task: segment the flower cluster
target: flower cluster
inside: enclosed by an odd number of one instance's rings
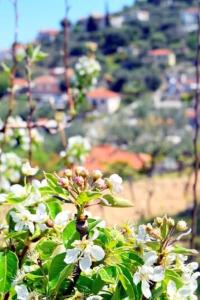
[[[91,172],[82,167],[77,167],[72,170],[67,168],[62,175],[45,174],[45,178],[41,181],[33,179],[32,183],[28,183],[24,186],[17,184],[12,185],[7,193],[0,194],[0,205],[9,204],[10,209],[4,222],[0,227],[0,296],[3,300],[7,297],[12,300],[46,299],[79,299],[88,300],[117,299],[196,300],[197,280],[200,275],[197,262],[192,261],[188,262],[189,256],[197,254],[195,250],[186,249],[179,244],[181,239],[191,233],[184,219],[177,221],[166,216],[154,219],[153,223],[136,226],[132,224],[125,224],[113,228],[106,226],[104,222],[91,216],[85,209],[91,205],[96,205],[124,207],[131,206],[126,200],[121,198],[122,180],[119,175],[114,174],[107,178],[98,169]],[[23,169],[27,174],[32,176],[37,170],[26,163]],[[67,204],[73,204],[76,212],[65,209]]]
[[[91,149],[91,145],[88,139],[81,136],[73,136],[68,139],[68,143],[67,148],[65,151],[61,151],[60,155],[62,158],[66,158],[69,163],[72,164],[78,164],[83,163],[87,155]]]
[[[88,80],[88,84],[92,85],[91,86],[96,84],[97,82],[97,78],[101,69],[101,67],[98,61],[93,57],[84,56],[79,59],[75,66],[75,69],[77,77],[82,78],[87,78]]]
[[[7,144],[12,147],[19,147],[23,150],[26,151],[30,148],[29,147],[30,140],[27,128],[27,123],[19,116],[15,116],[17,117],[9,117],[8,120],[7,129],[5,134],[1,132],[0,135],[0,141],[3,141],[3,139],[6,139]],[[42,143],[43,142],[43,138],[37,129],[33,128],[31,132],[32,136],[32,144],[36,146]],[[0,130],[3,129],[3,122],[4,121],[0,120]]]

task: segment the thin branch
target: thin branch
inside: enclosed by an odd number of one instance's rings
[[[199,117],[199,111],[200,91],[199,87],[200,81],[200,31],[200,2],[199,0],[198,7],[198,20],[197,41],[197,46],[196,67],[196,86],[195,101],[194,105],[195,115],[195,129],[193,142],[194,152],[194,164],[193,168],[194,172],[193,193],[193,198],[192,219],[192,233],[190,243],[192,249],[195,245],[195,240],[197,232],[197,228],[198,208],[198,195],[197,191],[198,185],[199,160],[198,148],[199,128],[200,130]]]
[[[27,121],[27,126],[29,138],[29,144],[28,157],[30,165],[32,165],[32,126],[31,126],[33,118],[34,106],[32,95],[31,85],[32,77],[32,62],[30,58],[29,58],[27,53],[26,60],[26,71],[28,87],[28,94],[27,92],[28,97],[29,111]]]
[[[68,0],[64,0],[65,2],[65,16],[62,24],[63,26],[64,40],[63,44],[64,60],[65,73],[66,93],[67,100],[69,103],[69,109],[70,113],[73,113],[74,109],[74,102],[71,94],[70,87],[69,72],[68,74],[69,66],[69,32],[68,28],[69,24],[68,17],[69,9]]]
[[[13,7],[14,11],[15,18],[14,27],[14,41],[12,47],[12,61],[13,63],[9,77],[9,83],[10,83],[8,99],[8,112],[5,119],[4,124],[4,126],[2,132],[4,133],[4,137],[1,146],[1,148],[3,148],[5,144],[6,140],[6,132],[9,119],[11,116],[13,111],[15,98],[14,83],[15,78],[16,74],[17,66],[17,53],[18,33],[18,24],[19,20],[18,11],[18,0],[12,0]]]

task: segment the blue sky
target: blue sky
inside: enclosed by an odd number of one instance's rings
[[[25,42],[29,42],[35,37],[37,33],[40,29],[53,28],[59,28],[59,22],[64,14],[64,0],[18,0],[19,4],[19,37],[20,41]],[[12,3],[11,5],[11,0],[0,0],[0,49],[3,49],[9,47],[13,40],[14,23],[13,20],[14,17]],[[105,12],[105,0],[69,0],[70,7],[70,14],[69,12],[70,19],[74,21],[81,17],[87,16],[91,12]],[[133,4],[133,0],[108,0],[110,11],[116,11],[125,5]]]

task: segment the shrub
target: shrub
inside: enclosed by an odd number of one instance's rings
[[[194,262],[187,263],[187,255],[197,254],[195,250],[188,250],[176,244],[181,238],[190,233],[185,222],[181,221],[176,222],[169,217],[156,218],[152,224],[142,225],[138,227],[128,224],[112,228],[106,227],[105,222],[90,216],[85,209],[91,205],[98,205],[118,207],[127,207],[131,205],[117,195],[122,189],[122,180],[117,174],[113,174],[108,178],[104,178],[101,172],[97,170],[90,174],[84,167],[76,167],[73,171],[67,168],[62,176],[45,174],[45,179],[41,181],[35,180],[22,186],[13,184],[9,193],[0,195],[0,203],[12,205],[11,209],[7,212],[6,224],[1,224],[0,231],[1,235],[0,246],[0,294],[2,299],[102,299],[188,299],[196,299],[197,278],[200,274],[197,270],[198,264]],[[75,214],[70,211],[66,211],[66,204],[73,204],[76,210]],[[25,170],[27,175],[32,175],[36,170],[27,165]]]

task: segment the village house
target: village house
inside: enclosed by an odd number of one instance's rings
[[[55,29],[45,29],[47,30],[42,30],[38,32],[37,39],[37,40],[39,43],[43,42],[43,43],[45,42],[50,43],[48,42],[53,42],[56,38],[59,33],[59,31]]]
[[[19,93],[27,89],[28,85],[27,79],[26,81],[24,78],[16,77],[14,80],[14,86],[15,92],[18,92]]]
[[[0,62],[7,61],[5,60],[10,60],[11,58],[11,50],[9,49],[4,49],[0,51]]]
[[[168,49],[156,49],[148,51],[148,59],[147,57],[148,62],[160,64],[164,64],[170,66],[175,66],[176,64],[176,56],[174,52],[172,50]]]
[[[90,91],[87,96],[88,101],[90,105],[91,105],[93,109],[98,111],[98,112],[111,114],[115,112],[119,109],[121,101],[121,96],[120,94],[107,89],[103,87],[99,87]]]
[[[33,84],[32,91],[33,95],[37,100],[42,101],[49,101],[49,98],[54,97],[56,98],[60,93],[59,85],[58,81],[54,76],[48,75],[44,75],[38,77],[33,80]]]
[[[104,145],[100,145],[93,147],[85,162],[85,167],[89,170],[93,170],[98,169],[105,172],[108,170],[109,165],[113,165],[119,163],[128,165],[128,166],[134,170],[138,171],[143,169],[151,160],[151,156],[146,154],[138,153],[133,153],[119,148],[110,144],[102,144]]]
[[[145,10],[133,10],[126,12],[124,15],[124,19],[126,23],[130,23],[135,21],[144,22],[148,22],[150,19],[150,15],[149,11]]]
[[[181,12],[181,21],[183,25],[181,29],[182,29],[186,32],[192,32],[197,30],[198,26],[198,8],[196,7],[191,7]]]
[[[121,28],[123,26],[124,22],[124,16],[122,15],[112,15],[109,17],[110,23],[110,25],[114,28]]]
[[[67,104],[67,97],[66,93],[63,93],[60,88],[59,80],[57,77],[50,75],[44,75],[39,77],[38,77],[33,80],[32,89],[32,93],[35,100],[42,102],[48,102],[52,104],[50,105],[53,105],[55,109],[60,110],[66,109],[65,108]]]
[[[77,21],[77,25],[79,25],[80,26],[82,30],[88,30],[88,23],[90,19],[92,19],[96,25],[98,30],[105,28],[106,25],[105,16],[102,14],[94,12],[95,13],[93,13],[89,16],[86,18],[82,18]]]

